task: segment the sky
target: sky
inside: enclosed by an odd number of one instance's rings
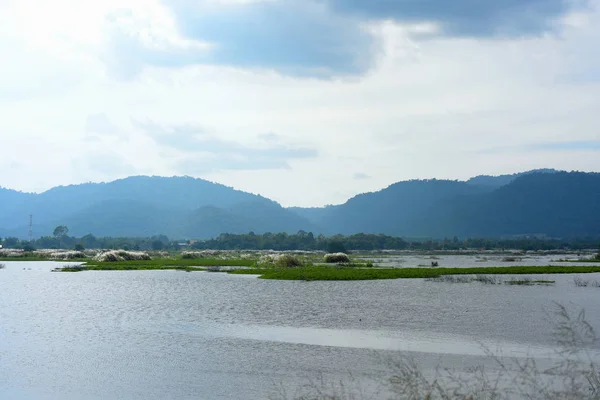
[[[0,0],[0,187],[37,192],[59,185],[109,181],[133,175],[194,176],[272,198],[285,206],[318,206],[341,203],[356,194],[378,190],[400,180],[428,178],[463,179],[482,174],[497,175],[541,168],[600,172],[600,0],[395,0]]]

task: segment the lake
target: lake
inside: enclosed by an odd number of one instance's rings
[[[388,362],[408,354],[429,372],[439,365],[462,369],[478,365],[494,366],[484,355],[482,346],[501,349],[505,356],[531,356],[550,364],[554,358],[552,324],[545,312],[556,302],[586,309],[587,320],[600,329],[600,288],[575,286],[572,275],[534,275],[557,282],[551,286],[486,285],[479,283],[458,284],[426,281],[421,279],[347,282],[310,282],[261,280],[253,276],[237,276],[220,273],[167,271],[92,271],[77,273],[54,273],[50,270],[65,263],[33,262],[3,262],[7,268],[0,270],[0,399],[261,399],[279,396],[281,386],[292,396],[308,382],[322,377],[335,382],[353,377],[353,383],[370,392],[392,375]],[[524,261],[501,265],[537,265]],[[600,273],[582,276],[600,281]],[[451,266],[449,259],[440,259],[440,266]]]

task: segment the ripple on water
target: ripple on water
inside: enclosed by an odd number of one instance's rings
[[[24,391],[34,397],[71,398],[264,398],[271,377],[294,382],[300,376],[320,370],[381,374],[382,365],[368,356],[374,352],[417,351],[433,363],[441,356],[455,364],[480,356],[478,341],[499,346],[518,356],[526,350],[541,355],[552,346],[551,327],[542,310],[554,301],[585,306],[589,321],[600,321],[600,291],[596,288],[576,288],[569,276],[550,276],[557,284],[550,287],[523,287],[503,285],[454,284],[409,280],[346,282],[298,282],[261,280],[254,277],[209,273],[182,273],[174,271],[93,271],[69,274],[50,273],[51,265],[31,263],[31,270],[23,270],[12,264],[0,273],[0,394]],[[227,388],[217,383],[227,381]]]

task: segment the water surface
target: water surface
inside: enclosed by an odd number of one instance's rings
[[[427,369],[439,364],[460,368],[485,363],[481,345],[501,348],[504,354],[520,357],[529,355],[551,360],[554,345],[552,325],[543,311],[551,308],[553,301],[585,307],[589,322],[600,322],[600,288],[575,288],[572,275],[536,276],[557,281],[554,286],[516,286],[428,282],[421,279],[347,282],[305,282],[260,280],[253,276],[236,276],[219,273],[168,271],[90,271],[78,273],[51,273],[56,264],[4,262],[8,267],[0,271],[0,398],[23,399],[141,399],[158,398],[185,399],[256,399],[268,397],[279,383],[294,388],[321,373],[342,379],[351,373],[355,376],[377,378],[389,376],[390,372],[385,362],[403,354],[411,354]],[[584,278],[600,280],[600,274],[590,274]]]

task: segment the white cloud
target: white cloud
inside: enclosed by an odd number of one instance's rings
[[[168,175],[191,173],[269,197],[288,205],[318,205],[341,202],[356,193],[379,189],[399,180],[415,178],[467,178],[472,175],[510,173],[532,168],[549,167],[571,170],[600,170],[598,149],[533,149],[536,144],[560,142],[590,142],[599,140],[600,114],[600,57],[595,50],[600,39],[599,10],[565,16],[558,32],[526,38],[482,39],[430,37],[416,42],[409,33],[435,31],[435,26],[401,27],[389,22],[372,27],[384,40],[385,53],[364,76],[326,80],[285,77],[276,72],[198,64],[146,65],[147,54],[121,41],[124,34],[143,38],[159,48],[166,42],[184,52],[192,45],[180,37],[169,11],[158,2],[132,1],[85,2],[62,0],[50,3],[31,0],[0,2],[0,53],[7,62],[0,63],[0,186],[39,191],[55,185],[117,178],[126,173]],[[317,157],[294,158],[256,170],[251,167],[251,159],[238,156],[218,160],[217,169],[191,162],[187,152],[162,145],[131,122],[151,120],[163,126],[206,126],[219,134],[219,141],[245,148],[275,148],[287,144],[316,148]],[[87,141],[86,129],[99,131],[94,142]],[[114,72],[120,71],[132,79],[122,80]],[[127,16],[115,22],[113,15]],[[130,71],[121,69],[131,61]],[[371,179],[354,179],[360,174]]]

